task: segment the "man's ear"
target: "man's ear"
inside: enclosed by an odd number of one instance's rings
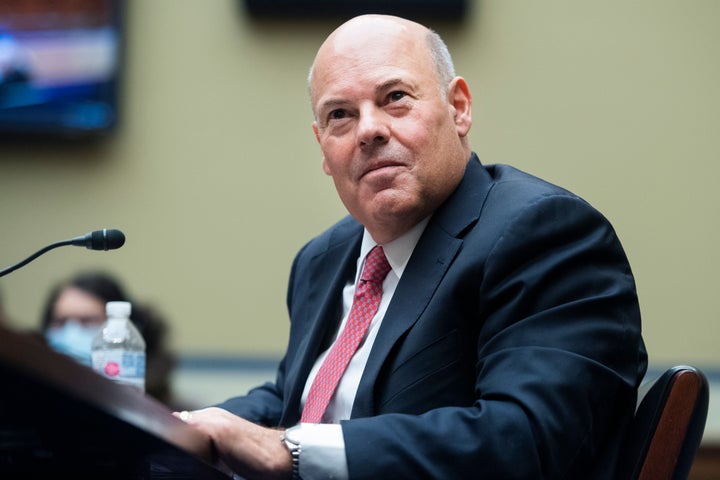
[[[472,98],[466,81],[461,77],[456,77],[450,83],[448,89],[448,100],[450,104],[454,109],[454,119],[459,136],[464,138],[468,133],[472,123],[472,114],[471,110],[472,104]]]
[[[319,128],[317,122],[318,121],[313,121],[312,124],[312,129],[316,139],[317,140],[319,144],[320,143],[319,132]]]
[[[319,144],[320,144],[320,142],[319,129],[316,121],[315,120],[312,124],[312,129],[314,133],[316,139]],[[330,171],[328,167],[324,153],[323,152],[322,159],[322,167],[323,171],[326,175],[330,175]]]

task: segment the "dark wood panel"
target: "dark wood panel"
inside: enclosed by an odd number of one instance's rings
[[[701,446],[697,454],[688,478],[690,480],[720,480],[720,444],[715,445],[701,445]]]

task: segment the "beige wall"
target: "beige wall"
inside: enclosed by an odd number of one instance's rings
[[[48,243],[105,227],[122,228],[128,244],[116,252],[92,252],[74,247],[51,252],[0,281],[7,308],[18,327],[36,324],[42,300],[51,284],[81,267],[104,266],[119,273],[133,293],[158,305],[172,321],[174,345],[183,353],[278,355],[286,342],[285,287],[292,256],[306,240],[344,214],[330,181],[321,171],[318,148],[312,135],[304,78],[316,48],[337,22],[261,22],[248,18],[237,0],[129,1],[122,129],[107,141],[89,145],[0,145],[0,266],[16,262]],[[720,298],[717,274],[720,264],[720,190],[716,185],[720,170],[720,7],[716,0],[579,2],[575,0],[529,1],[477,1],[463,24],[434,24],[454,53],[458,71],[469,80],[476,101],[472,143],[485,163],[510,163],[567,187],[592,202],[611,219],[623,241],[636,274],[648,346],[654,363],[690,362],[720,364]]]

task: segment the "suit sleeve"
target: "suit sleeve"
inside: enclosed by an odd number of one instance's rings
[[[476,295],[472,310],[478,329],[475,397],[472,405],[435,408],[418,415],[392,413],[342,422],[349,471],[351,479],[382,478],[613,478],[619,442],[633,412],[637,386],[646,366],[646,357],[640,334],[640,316],[633,278],[624,252],[609,222],[585,202],[571,195],[557,194],[533,199],[520,207],[498,208],[465,238],[466,245],[451,268],[467,281],[467,271],[476,276],[458,288],[472,288]],[[473,253],[473,243],[488,234],[496,236],[486,251]]]
[[[282,413],[283,403],[282,397],[280,391],[277,386],[282,383],[282,377],[284,370],[282,361],[277,374],[276,383],[268,382],[249,391],[247,395],[234,397],[214,406],[216,406],[229,411],[245,419],[258,424],[270,427],[274,427],[278,425]]]

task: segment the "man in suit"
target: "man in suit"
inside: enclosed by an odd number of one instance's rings
[[[369,15],[353,18],[333,32],[318,50],[310,75],[313,127],[323,155],[323,169],[331,178],[350,215],[305,245],[293,262],[287,298],[290,321],[289,344],[274,381],[215,407],[179,415],[211,436],[223,463],[246,478],[613,478],[622,437],[634,412],[637,388],[647,368],[634,281],[624,252],[608,220],[576,195],[508,166],[484,166],[470,149],[471,95],[465,79],[456,76],[447,49],[437,35],[421,25],[395,17]],[[316,408],[326,373],[356,314],[353,296],[366,287],[365,264],[386,263],[367,328],[320,408]]]

